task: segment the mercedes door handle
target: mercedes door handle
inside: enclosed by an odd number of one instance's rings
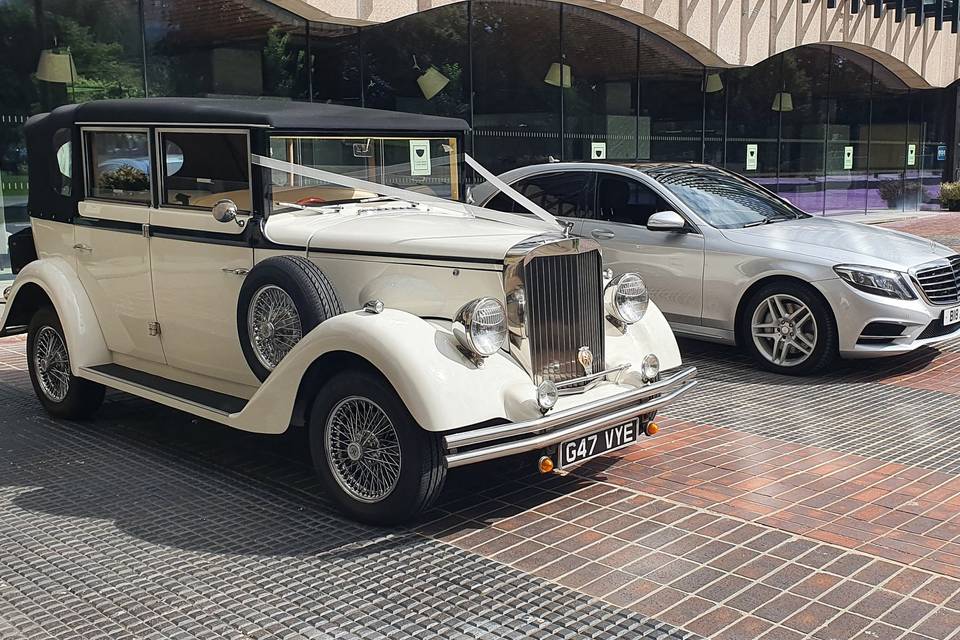
[[[249,273],[249,269],[243,268],[223,268],[222,270],[224,273],[241,276],[245,276]]]
[[[609,239],[614,238],[616,234],[612,231],[604,229],[595,229],[591,231],[591,236],[596,239]]]
[[[85,252],[89,253],[93,251],[93,248],[87,245],[81,243],[73,244],[73,249],[79,252]]]

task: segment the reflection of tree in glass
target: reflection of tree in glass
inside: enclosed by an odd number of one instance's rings
[[[290,34],[283,31],[277,26],[272,26],[268,32],[266,42],[263,48],[264,81],[265,89],[272,95],[299,97],[306,97],[306,89],[303,85],[305,76],[305,51],[292,49],[290,42]]]
[[[465,44],[467,37],[466,11],[463,4],[436,8],[401,21],[368,28],[365,40],[365,89],[366,107],[427,113],[434,115],[465,117],[469,115],[469,103],[464,82],[464,69],[468,54]],[[441,91],[427,101],[417,81],[433,65],[448,81]]]
[[[109,12],[103,12],[100,2],[87,1],[58,3],[53,7],[47,7],[46,20],[60,47],[68,48],[74,60],[78,75],[72,87],[73,102],[109,98],[138,97],[144,96],[138,37],[139,31],[125,26],[138,24],[136,3],[114,3]]]
[[[879,180],[877,190],[881,197],[886,203],[889,208],[896,209],[902,208],[906,203],[910,208],[916,205],[918,194],[925,202],[929,197],[926,191],[919,182],[910,180],[894,179]]]
[[[122,165],[117,170],[102,173],[99,177],[98,184],[100,188],[108,190],[133,191],[146,191],[149,187],[149,182],[147,174],[143,171],[129,165]]]

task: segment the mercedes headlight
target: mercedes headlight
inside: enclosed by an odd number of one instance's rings
[[[604,301],[607,314],[615,320],[623,324],[632,324],[638,322],[644,315],[647,309],[649,298],[646,287],[641,277],[635,273],[625,273],[615,278],[608,283],[604,291]]]
[[[911,300],[917,298],[909,284],[905,274],[895,271],[874,267],[858,265],[838,265],[833,268],[838,276],[853,287],[864,292],[887,297],[905,300]]]
[[[462,347],[470,353],[483,357],[492,355],[502,348],[507,338],[507,328],[505,311],[503,305],[494,298],[484,297],[472,301],[463,306],[456,314],[453,324],[453,332]]]

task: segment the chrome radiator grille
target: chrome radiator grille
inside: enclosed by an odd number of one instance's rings
[[[576,254],[540,256],[533,259],[524,267],[524,279],[526,287],[527,333],[529,340],[532,372],[536,383],[546,380],[560,382],[584,376],[586,372],[577,359],[581,347],[588,346],[593,355],[593,372],[604,370],[604,342],[602,284],[602,266],[600,252],[595,250]]]
[[[922,268],[916,271],[916,279],[927,299],[934,304],[952,304],[960,302],[960,255],[955,255],[948,258],[946,262]]]

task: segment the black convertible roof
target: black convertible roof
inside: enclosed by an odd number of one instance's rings
[[[97,101],[61,107],[51,112],[81,124],[86,123],[194,124],[263,126],[291,130],[335,130],[381,132],[457,132],[469,130],[469,125],[462,119],[441,117],[321,103],[296,102],[276,100],[196,98],[142,98]]]

